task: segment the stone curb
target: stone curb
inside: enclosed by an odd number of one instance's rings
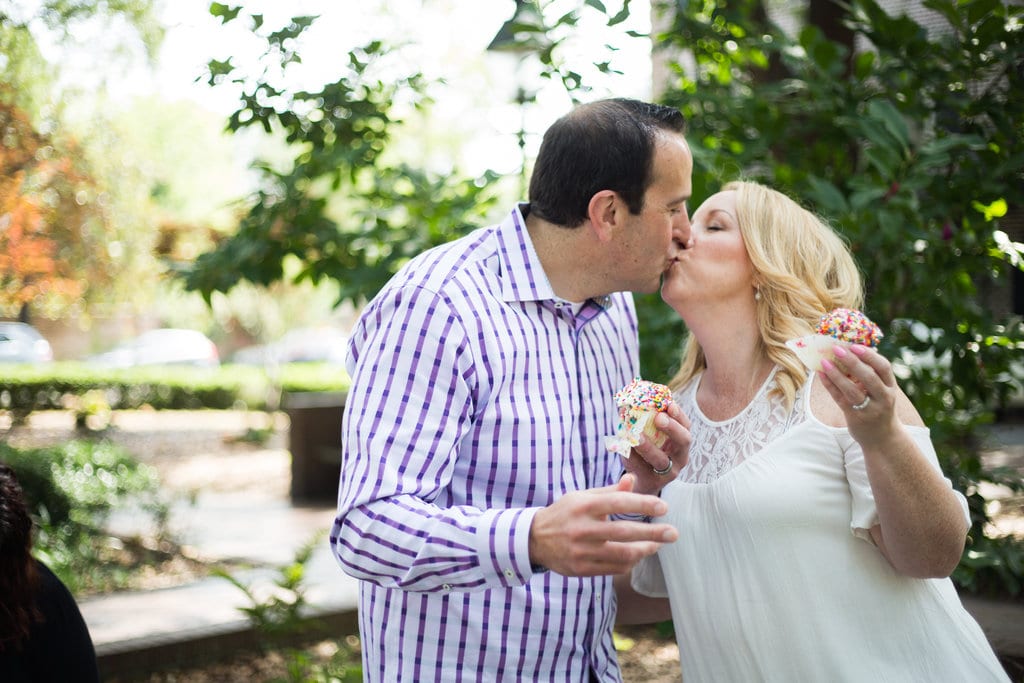
[[[241,653],[258,651],[262,643],[258,633],[248,620],[240,619],[235,621],[190,629],[184,629],[172,634],[159,634],[97,645],[97,659],[101,680],[119,679],[128,680],[171,668],[187,668],[226,660]],[[358,634],[358,617],[355,609],[331,609],[315,608],[307,611],[303,624],[310,630],[285,642],[290,645],[300,645],[316,637],[342,638]]]

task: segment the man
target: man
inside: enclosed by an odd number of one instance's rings
[[[666,510],[655,494],[686,462],[689,435],[679,408],[658,416],[658,426],[670,439],[663,451],[644,441],[624,463],[603,446],[617,424],[613,394],[638,374],[637,324],[630,291],[652,292],[690,236],[686,205],[691,193],[692,158],[683,134],[684,119],[677,110],[622,98],[585,104],[557,121],[545,135],[530,182],[530,203],[517,206],[503,222],[418,256],[399,272],[364,311],[351,337],[348,369],[352,379],[343,425],[343,456],[337,517],[329,541],[344,571],[360,580],[360,623],[365,681],[620,681],[611,632],[615,615],[612,578],[676,537],[674,530],[638,519]]]

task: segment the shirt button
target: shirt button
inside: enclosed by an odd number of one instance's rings
[[[441,587],[444,591],[449,592],[452,590],[452,586],[449,584],[445,584]]]
[[[511,569],[507,569],[503,572],[505,573],[506,577],[510,578],[510,579],[514,577],[514,571]]]

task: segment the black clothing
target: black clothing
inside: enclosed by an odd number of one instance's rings
[[[0,680],[4,683],[98,683],[99,679],[95,651],[87,626],[71,593],[52,571],[41,562],[37,562],[40,579],[39,591],[36,602],[44,621],[33,624],[30,635],[20,651],[0,651]]]

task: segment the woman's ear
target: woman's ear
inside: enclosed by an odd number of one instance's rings
[[[610,240],[621,214],[618,195],[614,191],[608,190],[603,190],[593,195],[588,206],[588,216],[590,225],[599,241],[606,242]]]

